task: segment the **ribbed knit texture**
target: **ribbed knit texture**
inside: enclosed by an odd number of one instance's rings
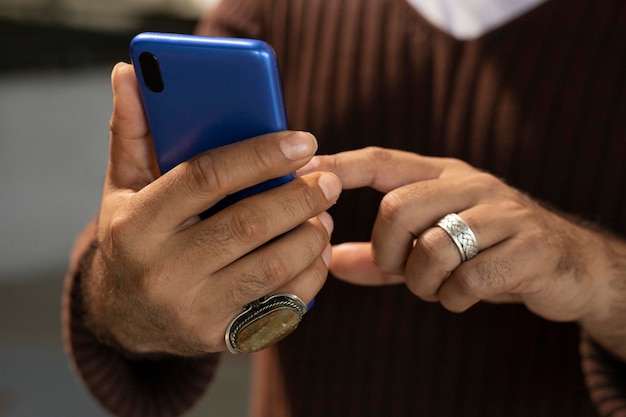
[[[219,355],[211,355],[204,358],[184,358],[161,354],[159,358],[131,358],[126,354],[116,349],[101,343],[95,335],[91,333],[85,323],[84,297],[82,291],[83,271],[87,271],[96,249],[95,243],[87,246],[86,242],[92,238],[93,230],[91,225],[77,243],[76,251],[84,253],[80,259],[76,259],[67,278],[63,304],[63,322],[66,347],[76,369],[88,389],[104,408],[116,416],[131,417],[171,417],[180,415],[189,410],[205,392],[208,383],[212,378],[217,367]]]
[[[597,405],[601,415],[609,417],[626,417],[626,364],[608,353],[586,338],[581,346],[581,353],[583,357],[583,369],[585,372],[586,380],[591,392],[591,397]]]
[[[265,39],[276,48],[282,73],[290,128],[312,131],[320,142],[320,154],[373,145],[405,149],[425,154],[460,158],[491,172],[537,198],[626,235],[626,89],[626,3],[616,0],[551,0],[475,41],[459,42],[431,25],[403,0],[226,0],[217,19],[200,30]],[[571,417],[596,415],[581,369],[578,326],[548,322],[531,314],[523,306],[482,304],[461,315],[450,314],[438,305],[421,302],[403,287],[359,288],[330,279],[298,331],[279,345],[279,360],[293,416],[495,416]],[[368,239],[381,195],[369,190],[347,191],[331,211],[335,220],[334,242]],[[257,409],[258,415],[273,416],[271,402]],[[625,395],[611,387],[614,399]]]
[[[428,23],[403,0],[224,0],[213,20],[200,25],[200,33],[260,38],[272,44],[279,56],[290,128],[312,131],[320,142],[320,154],[375,145],[404,149],[429,155],[458,157],[506,179],[509,183],[558,208],[598,222],[626,236],[626,50],[626,3],[621,0],[551,0],[479,39],[460,43]],[[264,356],[254,386],[272,395],[255,397],[255,416],[306,416],[545,417],[591,417],[597,415],[591,397],[604,417],[626,417],[626,366],[584,338],[582,363],[591,392],[586,388],[579,351],[579,330],[576,325],[551,323],[533,315],[522,306],[480,304],[457,316],[435,304],[423,303],[402,286],[378,288],[356,287],[331,278],[297,331]],[[179,403],[192,402],[197,386],[208,382],[212,371],[181,384],[196,371],[188,367],[177,374],[173,365],[153,363],[141,368],[119,355],[99,357],[97,342],[86,339],[80,327],[72,330],[73,354],[86,382],[98,398],[121,415],[158,415],[159,410],[183,409]],[[335,221],[334,242],[368,240],[381,195],[369,190],[346,191],[332,211]],[[132,398],[138,391],[142,406],[122,404],[121,397]],[[158,395],[148,394],[153,386],[162,387]],[[177,387],[179,395],[161,396]],[[71,315],[76,322],[80,308]]]

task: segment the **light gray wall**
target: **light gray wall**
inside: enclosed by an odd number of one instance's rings
[[[75,235],[97,210],[108,151],[108,120],[111,110],[110,67],[62,72],[43,71],[0,76],[0,281],[28,278],[30,274],[41,276],[41,272],[48,268],[54,269],[65,264]]]

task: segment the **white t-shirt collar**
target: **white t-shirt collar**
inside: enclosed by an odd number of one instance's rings
[[[469,40],[477,38],[523,14],[547,0],[407,0],[422,16],[434,25],[459,40]]]

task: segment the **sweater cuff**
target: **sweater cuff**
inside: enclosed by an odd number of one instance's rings
[[[78,267],[66,277],[64,292],[63,311],[63,324],[64,342],[74,368],[90,392],[103,407],[115,415],[121,417],[139,416],[146,417],[157,416],[162,417],[179,416],[191,408],[202,396],[213,377],[219,361],[219,353],[200,358],[188,358],[169,355],[152,358],[130,358],[118,349],[102,343],[85,325],[85,311],[83,307],[82,280],[83,275],[90,265],[96,250],[96,245],[92,244],[82,256]]]
[[[580,349],[582,363],[582,367],[586,383],[590,391],[591,399],[595,404],[601,416],[610,417],[626,417],[626,363],[613,355],[594,342],[589,336],[583,333],[581,340]]]

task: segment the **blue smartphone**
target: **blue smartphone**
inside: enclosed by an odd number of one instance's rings
[[[130,45],[131,59],[133,63],[161,174],[165,173],[182,162],[210,149],[268,133],[288,129],[278,65],[272,47],[260,40],[195,36],[189,35],[157,33],[142,33],[133,38]],[[200,216],[204,218],[245,197],[283,184],[293,179],[296,175],[290,174],[285,176],[267,181],[230,195]]]

